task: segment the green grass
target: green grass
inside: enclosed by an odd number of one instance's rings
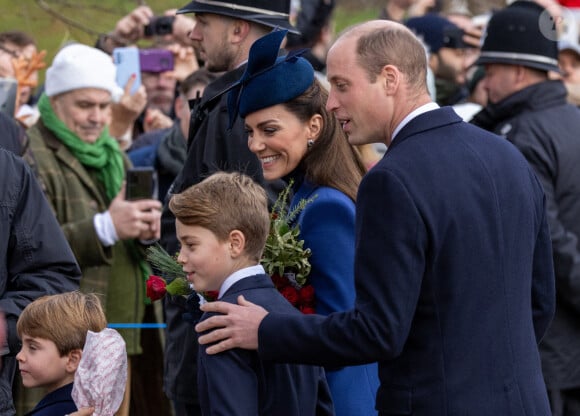
[[[47,63],[51,62],[58,49],[67,42],[76,41],[91,45],[95,43],[97,37],[96,33],[105,33],[113,29],[115,24],[119,19],[137,6],[137,0],[0,0],[0,27],[0,31],[17,29],[31,34],[36,40],[40,49],[47,51]],[[377,18],[379,8],[368,6],[358,9],[352,6],[347,8],[338,6],[335,12],[336,27],[337,33],[349,25],[367,20]],[[186,4],[188,0],[149,0],[148,3],[155,13],[161,14],[166,9],[181,7]],[[72,21],[67,24],[42,8],[40,4],[46,5],[54,12]]]
[[[47,58],[49,63],[61,46],[70,41],[76,41],[92,45],[96,42],[97,33],[105,33],[113,29],[116,21],[137,6],[137,1],[117,0],[0,0],[0,10],[4,10],[0,15],[0,30],[22,30],[32,35],[36,40],[40,49],[47,50]],[[176,6],[176,0],[156,0],[148,2],[156,14]],[[39,4],[46,5],[57,14],[72,22],[67,24],[42,8]]]
[[[344,8],[338,7],[335,11],[334,15],[336,27],[336,32],[338,33],[347,27],[354,24],[363,22],[368,20],[372,20],[377,18],[379,14],[379,8],[375,7],[368,7],[360,9],[348,8]]]

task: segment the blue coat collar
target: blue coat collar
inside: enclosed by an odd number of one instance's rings
[[[387,152],[391,150],[409,137],[423,132],[451,124],[458,123],[464,121],[455,112],[451,107],[444,107],[421,114],[405,125],[397,135],[396,140],[394,140],[388,148]]]

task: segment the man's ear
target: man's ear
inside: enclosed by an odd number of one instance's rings
[[[250,31],[251,27],[248,21],[243,20],[239,19],[237,19],[232,22],[230,34],[231,33],[233,43],[238,43],[244,40],[248,35]]]
[[[239,230],[232,230],[229,235],[229,246],[232,257],[237,257],[244,252],[246,243],[245,240],[245,235]]]
[[[385,65],[382,70],[381,75],[385,78],[383,79],[386,95],[394,95],[398,90],[402,80],[402,74],[396,66],[392,65]]]
[[[82,350],[80,349],[74,349],[68,353],[68,357],[66,365],[66,371],[70,373],[75,373],[82,357]]]
[[[428,64],[429,67],[433,73],[437,73],[440,60],[439,59],[439,55],[435,53],[431,53],[430,55],[429,53]]]

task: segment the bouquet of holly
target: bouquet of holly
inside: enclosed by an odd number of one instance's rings
[[[289,302],[304,313],[314,313],[314,288],[306,282],[311,269],[309,258],[311,254],[310,249],[304,247],[304,240],[299,239],[300,231],[295,221],[296,217],[313,198],[301,201],[290,211],[288,207],[288,200],[292,182],[279,195],[271,211],[271,225],[261,262],[265,270],[271,277],[277,289]]]
[[[188,295],[194,291],[190,284],[186,279],[186,276],[178,262],[175,256],[170,255],[157,243],[147,248],[146,254],[148,263],[155,269],[162,273],[165,277],[155,275],[151,275],[146,282],[146,295],[153,301],[161,299],[168,293],[172,295]]]
[[[146,296],[153,301],[161,299],[168,293],[171,295],[182,295],[187,296],[194,292],[194,288],[192,284],[186,280],[186,274],[183,270],[181,265],[177,262],[177,255],[172,256],[157,243],[147,248],[147,260],[152,267],[162,273],[164,277],[155,275],[151,275],[146,282]],[[205,300],[213,300],[216,294],[212,292],[207,292],[200,294]]]

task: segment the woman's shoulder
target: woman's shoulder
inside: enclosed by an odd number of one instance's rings
[[[322,186],[317,188],[306,198],[308,201],[305,205],[303,210],[300,215],[302,224],[320,221],[322,219],[326,224],[331,223],[349,221],[354,221],[355,211],[355,204],[347,195],[336,189],[330,187]]]
[[[304,199],[311,199],[311,203],[316,204],[326,204],[330,203],[350,206],[354,206],[354,203],[346,194],[335,188],[327,186],[317,186],[304,184],[298,191],[295,196],[295,198]],[[307,187],[306,190],[302,188]]]

